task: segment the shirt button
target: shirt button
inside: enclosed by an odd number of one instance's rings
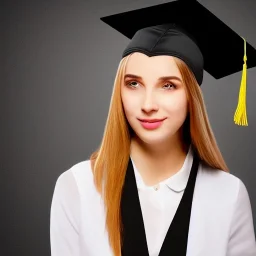
[[[159,190],[160,187],[159,184],[158,184],[154,186],[154,189],[155,191]]]

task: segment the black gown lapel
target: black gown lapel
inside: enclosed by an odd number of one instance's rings
[[[121,215],[123,226],[123,237],[122,256],[149,256],[143,219],[138,192],[135,176],[131,159],[129,159],[121,201]],[[174,217],[165,238],[160,251],[159,256],[186,256],[189,226],[195,183],[198,170],[199,160],[196,154],[194,154],[193,162],[187,185]]]
[[[144,225],[137,187],[133,166],[130,157],[129,159],[122,196],[121,199],[121,215],[123,226],[123,237],[122,256],[149,256]]]

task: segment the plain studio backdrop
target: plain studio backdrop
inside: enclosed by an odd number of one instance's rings
[[[0,43],[2,67],[0,69],[0,157],[2,200],[1,215],[2,213],[1,235],[4,251],[1,255],[38,256],[50,255],[50,240],[49,235],[50,207],[55,183],[59,175],[78,162],[86,160],[99,144],[101,140],[108,111],[115,74],[124,48],[129,40],[101,21],[99,17],[167,2],[158,0],[65,0],[19,1],[9,0],[1,3],[1,30]],[[256,175],[256,139],[255,135],[256,127],[256,68],[248,69],[247,98],[248,127],[239,127],[234,124],[233,117],[236,108],[241,77],[241,72],[217,81],[206,72],[202,88],[211,124],[221,151],[232,173],[242,179],[249,192],[255,224],[256,222],[256,189],[255,185]],[[256,0],[201,0],[202,4],[238,33],[247,39],[256,48],[256,36],[255,32],[256,20]],[[225,56],[220,56],[220,61],[225,61]]]

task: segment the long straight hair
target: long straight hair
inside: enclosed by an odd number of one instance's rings
[[[122,225],[120,204],[123,186],[130,154],[130,145],[133,132],[126,118],[123,107],[121,97],[121,86],[123,82],[126,65],[130,55],[120,61],[114,83],[108,115],[101,144],[96,151],[91,154],[90,159],[91,167],[94,177],[94,182],[97,189],[103,198],[106,211],[106,228],[108,232],[109,243],[115,256],[121,255],[123,225]],[[190,143],[202,162],[215,169],[229,172],[228,168],[222,156],[213,133],[208,117],[201,90],[196,80],[194,75],[182,60],[174,58],[184,82],[188,101],[188,115],[182,127],[183,133],[184,143]]]

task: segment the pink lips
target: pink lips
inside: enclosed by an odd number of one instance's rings
[[[150,129],[150,130],[158,128],[163,122],[165,119],[157,121],[151,122],[153,121],[148,122],[140,120],[139,120],[142,126],[146,129]]]

